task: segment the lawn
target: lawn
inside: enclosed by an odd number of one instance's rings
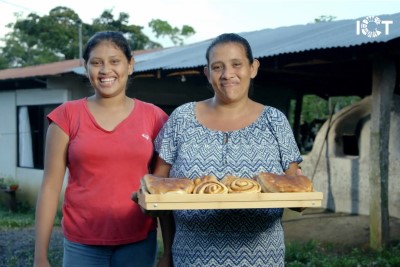
[[[341,267],[352,266],[356,267],[367,266],[400,266],[400,241],[392,244],[383,250],[378,252],[371,251],[367,249],[355,248],[345,250],[341,248],[328,244],[322,244],[316,241],[312,240],[305,243],[292,243],[286,244],[286,266],[290,267],[305,266],[334,266]],[[14,213],[0,209],[0,267],[18,267],[33,266],[34,233],[34,211],[27,209]],[[49,259],[54,267],[61,266],[62,258],[62,234],[59,226],[60,222],[60,215],[58,215],[56,221],[50,245]],[[163,251],[160,241],[159,254]]]

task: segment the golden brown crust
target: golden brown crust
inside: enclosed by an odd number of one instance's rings
[[[228,189],[229,194],[230,193],[256,193],[261,192],[261,187],[259,183],[253,179],[249,178],[239,177],[228,175],[221,180],[221,181]]]
[[[150,194],[191,194],[194,188],[194,184],[192,180],[188,178],[164,178],[155,176],[150,174],[146,174],[142,179],[142,182],[145,186],[147,190]]]
[[[260,173],[254,177],[257,182],[261,185],[262,192],[266,193],[291,192],[313,192],[313,186],[311,180],[307,177],[303,175],[290,176],[286,175],[277,175],[277,174],[262,172],[264,173]]]
[[[224,194],[228,193],[228,189],[223,183],[219,182],[215,176],[210,175],[201,177],[195,179],[194,184],[195,182],[195,187],[193,191],[193,194]]]

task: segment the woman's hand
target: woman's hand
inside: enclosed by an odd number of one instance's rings
[[[172,267],[173,265],[172,257],[171,254],[163,254],[163,255],[159,261],[157,265],[157,267]]]
[[[34,267],[51,267],[51,266],[47,258],[42,259],[44,260],[39,260],[35,258],[34,263]]]
[[[305,207],[300,207],[296,208],[288,208],[291,210],[301,213],[307,208]],[[301,168],[299,166],[296,171],[296,175],[303,175],[302,172]]]
[[[152,217],[159,217],[164,216],[170,213],[172,211],[168,210],[147,210],[142,207],[139,203],[139,201],[138,192],[133,192],[131,196],[131,200],[138,204],[142,212],[146,215]]]

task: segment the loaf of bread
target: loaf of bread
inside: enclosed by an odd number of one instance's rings
[[[228,175],[227,174],[221,181],[228,189],[228,193],[256,193],[261,192],[261,187],[259,183],[253,179],[249,178],[239,177]]]
[[[291,192],[309,192],[313,191],[313,186],[311,181],[308,177],[301,175],[292,176],[284,175],[273,174],[273,173],[262,172],[255,176],[255,179],[260,185],[263,193],[268,193]]]
[[[223,183],[219,182],[215,176],[211,175],[207,175],[207,176],[200,177],[195,179],[194,181],[195,187],[193,191],[193,194],[224,194],[228,193],[228,189]]]
[[[164,178],[155,176],[150,174],[146,174],[141,181],[142,183],[150,194],[191,194],[194,188],[194,183],[191,179],[187,178]]]

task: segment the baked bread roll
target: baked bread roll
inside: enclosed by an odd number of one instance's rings
[[[228,193],[256,193],[261,192],[261,187],[259,183],[253,179],[249,178],[239,177],[228,175],[227,174],[221,181],[228,189]]]
[[[209,175],[207,176],[199,177],[194,180],[195,187],[193,191],[193,194],[224,194],[228,193],[228,189],[223,183],[219,182],[215,176]]]
[[[164,178],[155,176],[150,174],[146,174],[141,180],[147,190],[151,194],[191,194],[194,188],[194,183],[191,179],[187,178]]]
[[[288,192],[309,192],[313,191],[313,186],[311,181],[308,177],[301,175],[292,176],[284,175],[278,175],[276,174],[263,172],[255,176],[255,180],[261,185],[262,192],[266,193],[271,192],[269,193]]]

